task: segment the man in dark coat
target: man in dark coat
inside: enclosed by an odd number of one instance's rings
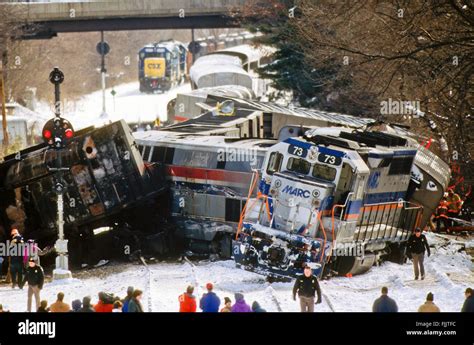
[[[296,294],[298,294],[300,301],[301,312],[314,312],[314,304],[315,294],[316,292],[318,297],[316,304],[321,303],[321,292],[317,277],[312,274],[312,270],[310,266],[305,266],[304,270],[304,274],[296,278],[295,284],[293,288],[293,299],[296,300]]]
[[[381,291],[382,295],[377,299],[374,301],[373,308],[373,312],[398,312],[398,307],[396,303],[393,299],[388,296],[388,288],[386,287],[382,287]]]
[[[220,301],[219,297],[212,291],[213,289],[213,284],[211,283],[207,283],[206,288],[208,292],[202,296],[202,297],[200,301],[200,308],[201,308],[203,312],[217,312],[219,311]]]
[[[474,312],[474,300],[473,289],[471,288],[467,288],[465,292],[465,296],[466,298],[462,308],[461,312]]]
[[[143,292],[140,290],[138,289],[133,291],[133,297],[130,301],[128,307],[128,311],[129,313],[136,312],[143,312],[143,308],[141,303],[140,301],[142,297]]]
[[[27,312],[31,312],[32,302],[32,298],[34,294],[35,299],[36,309],[37,311],[40,306],[40,291],[42,290],[44,282],[44,273],[42,267],[36,264],[35,259],[31,257],[28,264],[30,266],[26,269],[25,276],[25,280],[28,284]]]
[[[95,312],[95,311],[91,305],[91,297],[89,296],[87,296],[83,298],[82,304],[82,308],[79,309],[78,312]]]
[[[22,238],[17,229],[13,229],[11,232],[12,236],[12,240],[9,248],[10,256],[10,270],[12,281],[12,288],[15,288],[16,284],[18,284],[19,288],[23,290],[23,248],[24,242]]]
[[[421,271],[421,279],[423,280],[425,276],[424,265],[424,254],[426,249],[429,258],[430,254],[430,250],[429,245],[426,239],[425,235],[422,234],[420,228],[415,228],[415,234],[412,234],[409,239],[407,245],[407,251],[411,254],[413,262],[414,268],[415,280],[418,280],[419,275]]]

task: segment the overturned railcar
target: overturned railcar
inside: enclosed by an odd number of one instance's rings
[[[56,156],[61,153],[63,164],[70,169],[63,173],[62,182],[64,186],[64,228],[71,247],[75,246],[75,239],[81,240],[93,237],[94,229],[102,227],[137,229],[151,233],[158,231],[154,226],[163,222],[152,223],[144,220],[143,212],[149,212],[148,220],[152,217],[161,195],[167,192],[160,164],[144,164],[127,124],[122,120],[97,129],[93,127],[78,131],[65,150],[60,152],[50,149],[44,144],[35,146],[6,157],[4,162],[0,165],[0,222],[5,229],[15,227],[19,228],[26,238],[31,238],[48,245],[57,238],[57,214],[56,203],[57,195],[53,189],[58,176],[47,168],[55,166]],[[76,252],[73,247],[71,252]]]

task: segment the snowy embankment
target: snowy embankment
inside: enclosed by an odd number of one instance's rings
[[[191,89],[189,84],[184,84],[165,93],[159,94],[148,94],[139,92],[139,83],[138,82],[127,83],[119,85],[113,88],[116,93],[114,98],[111,93],[112,88],[106,89],[106,117],[101,117],[102,109],[102,90],[94,92],[76,100],[62,99],[63,105],[62,115],[71,122],[73,126],[76,130],[93,125],[98,126],[113,121],[123,119],[129,123],[148,122],[153,122],[158,118],[162,121],[167,120],[167,104],[179,93],[190,91]],[[43,114],[48,114],[53,117],[54,113],[50,104],[42,102],[38,104],[37,111]]]
[[[204,291],[206,282],[213,282],[217,293],[221,299],[228,295],[234,301],[234,293],[242,292],[250,305],[255,299],[268,311],[299,311],[298,303],[292,300],[292,283],[267,283],[264,277],[253,273],[237,269],[232,261],[209,262],[205,261],[191,264],[185,261],[181,263],[159,263],[151,264],[147,267],[128,264],[117,274],[117,265],[100,268],[100,277],[73,278],[67,281],[57,281],[45,284],[42,294],[42,299],[46,299],[50,303],[54,302],[57,292],[61,291],[65,293],[67,302],[90,295],[96,303],[98,291],[111,292],[123,297],[128,286],[133,286],[144,290],[143,306],[148,311],[169,311],[173,312],[178,310],[178,297],[189,284],[196,286],[195,295],[200,297]],[[431,256],[424,261],[428,277],[423,281],[414,281],[411,263],[400,265],[387,262],[363,275],[350,278],[335,278],[320,282],[324,297],[322,304],[316,307],[316,311],[327,312],[361,311],[369,313],[374,299],[378,297],[382,286],[389,286],[389,294],[397,301],[400,311],[415,312],[423,302],[428,292],[434,293],[435,301],[442,311],[459,311],[464,301],[464,289],[474,286],[473,264],[470,256],[463,251],[459,253],[461,246],[454,241],[448,244],[441,238],[428,234],[428,239],[433,246]],[[3,285],[0,289],[0,302],[12,311],[26,311],[26,288],[22,291]]]

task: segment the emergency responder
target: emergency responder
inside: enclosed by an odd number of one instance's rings
[[[448,191],[447,201],[448,205],[448,217],[451,218],[456,218],[458,217],[461,210],[462,202],[461,198],[458,194],[454,192],[453,188],[449,188]],[[453,226],[454,224],[453,220],[451,219],[450,225]]]
[[[317,292],[317,299],[316,304],[321,303],[321,292],[317,277],[312,274],[312,270],[310,266],[306,265],[304,268],[304,274],[296,278],[295,284],[293,290],[293,299],[296,300],[296,295],[298,294],[300,301],[301,312],[314,312],[315,296]]]
[[[407,244],[407,248],[413,260],[415,280],[417,280],[421,272],[421,280],[423,280],[425,276],[424,263],[424,254],[426,249],[428,256],[430,256],[430,249],[427,241],[425,235],[423,235],[420,228],[415,228],[415,234],[412,234],[409,239]]]
[[[436,213],[435,217],[436,223],[436,231],[439,232],[440,230],[441,223],[443,223],[444,229],[447,233],[450,225],[450,223],[448,217],[448,203],[446,197],[443,197],[438,206],[436,209]]]

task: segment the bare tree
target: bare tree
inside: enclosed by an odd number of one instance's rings
[[[284,29],[279,29],[279,37],[284,46],[293,47],[304,54],[306,64],[302,67],[313,79],[313,85],[325,88],[326,96],[319,105],[337,111],[348,111],[356,115],[372,116],[387,121],[407,124],[422,137],[438,139],[438,143],[448,141],[450,152],[457,151],[463,161],[472,162],[474,150],[474,129],[472,117],[473,99],[472,90],[474,66],[474,10],[472,2],[465,0],[441,0],[437,1],[421,0],[371,0],[365,1],[347,0],[343,1],[327,0],[318,1],[304,0],[272,0],[268,1],[252,0],[244,12],[247,22],[254,26],[271,26],[272,22],[285,21]],[[381,102],[388,100],[419,102],[421,111],[414,114],[381,114]],[[335,73],[309,73],[315,71],[325,71],[329,66],[335,66]]]

